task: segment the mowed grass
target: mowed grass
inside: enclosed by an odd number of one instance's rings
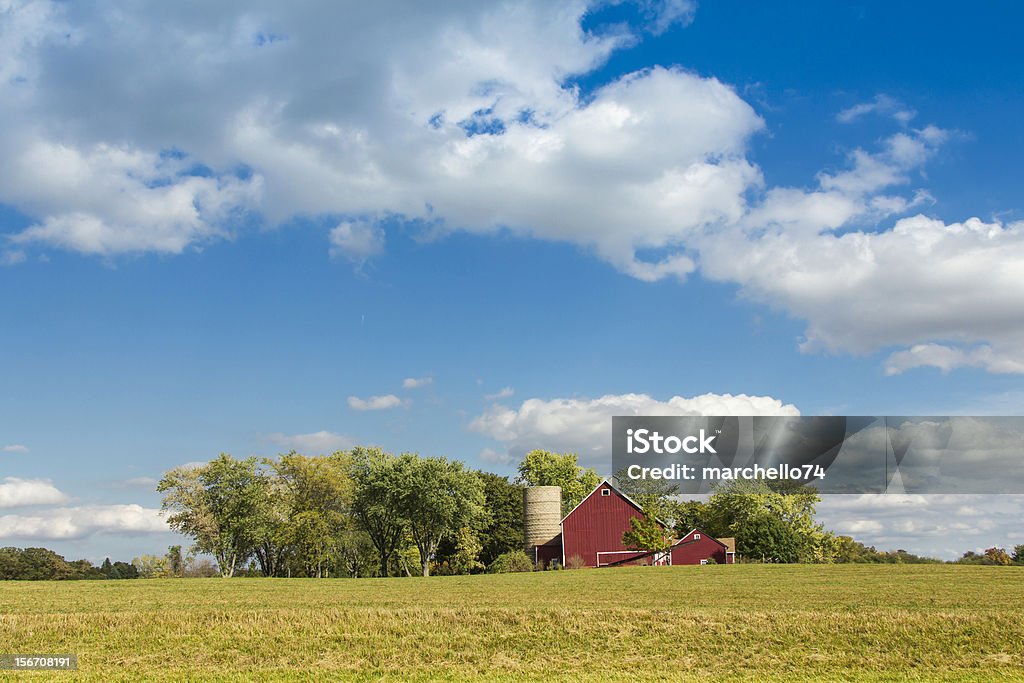
[[[1024,568],[957,566],[777,566],[741,565],[584,570],[512,575],[357,580],[207,579],[57,582],[0,582],[0,653],[76,653],[80,671],[18,674],[20,678],[74,680],[372,680],[381,678],[431,680],[686,680],[691,679],[810,680],[981,680],[1024,679]]]

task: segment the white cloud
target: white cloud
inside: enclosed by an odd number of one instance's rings
[[[660,35],[674,25],[687,25],[693,21],[697,8],[697,0],[643,0],[640,4],[648,23],[647,29],[654,35]]]
[[[517,460],[514,456],[507,452],[500,452],[490,448],[483,448],[478,456],[480,460],[486,463],[503,466],[507,466],[512,464]]]
[[[870,101],[855,105],[841,111],[837,114],[836,119],[842,123],[851,123],[866,115],[874,113],[889,116],[901,123],[906,124],[916,116],[916,112],[912,109],[903,105],[900,101],[885,94],[878,94]]]
[[[394,408],[402,405],[401,399],[394,395],[388,394],[389,395],[372,396],[364,399],[354,396],[349,396],[347,400],[348,406],[353,409],[361,411],[376,410],[385,410]]]
[[[260,192],[260,179],[256,176],[245,181],[230,175],[207,177],[190,174],[187,169],[194,161],[123,146],[98,144],[86,149],[39,139],[25,141],[0,158],[0,173],[7,179],[0,184],[0,198],[39,218],[38,222],[9,238],[16,246],[43,243],[91,254],[103,255],[147,251],[180,253],[189,246],[228,236],[231,215],[250,207]]]
[[[491,401],[494,400],[498,400],[510,397],[514,395],[514,391],[512,387],[506,386],[499,391],[495,393],[485,395],[483,399]]]
[[[935,126],[907,127],[914,111],[885,94],[846,110],[837,118],[847,122],[875,112],[905,124],[876,150],[854,149],[843,168],[823,170],[812,189],[769,186],[747,155],[749,141],[765,123],[728,84],[676,68],[653,67],[622,76],[584,94],[568,84],[573,76],[591,73],[617,49],[637,43],[639,32],[622,27],[586,33],[580,25],[591,6],[581,1],[558,3],[525,0],[507,3],[445,3],[444,7],[326,4],[317,8],[261,1],[242,10],[226,4],[143,6],[127,3],[10,3],[0,18],[0,126],[0,200],[33,218],[31,227],[6,237],[9,256],[47,245],[107,256],[127,252],[178,253],[235,235],[240,218],[255,212],[270,226],[298,217],[332,225],[325,248],[359,264],[385,248],[380,218],[437,236],[455,231],[502,232],[579,245],[621,272],[642,280],[683,279],[694,273],[740,286],[742,294],[807,322],[806,351],[890,352],[889,373],[931,363],[1017,373],[1024,369],[1024,325],[1017,313],[1023,284],[1021,223],[943,222],[923,215],[895,220],[930,203],[928,191],[913,186],[923,165],[951,134]],[[652,33],[691,20],[695,4],[686,0],[641,1],[639,5]]]
[[[23,479],[12,477],[5,477],[0,484],[0,508],[50,504],[57,504],[67,501],[67,496],[54,486],[51,481],[40,479]]]
[[[434,382],[432,377],[426,376],[428,377],[415,378],[411,377],[403,379],[402,387],[405,389],[416,389],[431,385]]]
[[[606,395],[596,399],[527,399],[516,410],[495,404],[469,424],[469,428],[506,444],[509,454],[516,459],[530,450],[537,448],[561,452],[568,451],[576,452],[584,462],[594,462],[609,453],[611,421],[612,416],[641,415],[657,416],[744,415],[799,415],[797,408],[770,397],[723,394],[706,394],[691,398],[676,396],[662,402],[645,394]]]
[[[905,549],[912,552],[950,559],[958,557],[968,550],[980,551],[993,546],[1010,548],[1018,542],[1019,521],[1024,512],[1024,495],[904,495],[892,494],[866,495],[825,495],[818,507],[818,518],[826,527],[882,550]]]
[[[329,232],[330,254],[335,257],[344,257],[355,263],[362,263],[371,257],[383,253],[385,237],[383,229],[379,226],[369,222],[361,221],[343,221]]]
[[[47,66],[21,85],[22,103],[8,114],[9,139],[0,198],[39,220],[13,239],[19,245],[42,243],[98,254],[151,250],[175,253],[231,233],[224,225],[232,210],[259,210],[272,223],[298,215],[342,218],[329,235],[331,253],[361,262],[383,249],[383,232],[366,215],[427,222],[436,232],[512,230],[525,235],[581,244],[627,273],[648,280],[691,273],[693,260],[683,252],[650,262],[637,258],[637,251],[675,246],[688,231],[742,214],[745,191],[761,177],[743,155],[746,140],[764,124],[728,85],[679,70],[657,68],[622,77],[583,100],[565,79],[595,69],[613,50],[637,40],[623,28],[590,35],[579,26],[588,4],[525,2],[498,5],[452,4],[444,9],[322,6],[315,11],[270,3],[244,13],[225,7],[165,8],[156,13],[131,6],[51,6],[51,13],[66,15],[69,30],[25,42],[24,64],[45,60]],[[644,11],[655,33],[692,18],[694,2],[670,0],[645,3]]]
[[[705,272],[718,278],[741,283],[743,294],[809,321],[802,349],[866,353],[880,348],[907,347],[891,355],[886,369],[891,375],[926,364],[946,370],[961,366],[982,367],[993,372],[1021,372],[1024,368],[1024,319],[1014,314],[1024,296],[1024,224],[985,223],[976,218],[951,225],[919,215],[897,221],[893,229],[884,232],[804,233],[794,230],[774,230],[746,239],[738,237],[730,244],[712,244],[703,252]]]
[[[29,448],[23,444],[15,443],[4,446],[1,450],[8,453],[14,453],[23,454],[29,452]]]
[[[0,516],[0,538],[12,538],[46,540],[79,539],[101,533],[116,533],[131,534],[168,532],[169,528],[157,509],[144,508],[136,504],[92,505],[53,509],[31,515],[13,514]]]
[[[350,449],[356,442],[350,437],[346,435],[328,431],[319,431],[312,433],[291,435],[282,433],[275,433],[264,435],[266,440],[282,448],[306,454],[328,454],[336,451]]]

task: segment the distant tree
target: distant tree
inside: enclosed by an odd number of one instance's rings
[[[132,564],[121,561],[117,561],[113,563],[112,570],[113,578],[128,579],[133,579],[138,578],[138,571]]]
[[[440,542],[447,536],[455,534],[462,528],[475,526],[483,513],[484,498],[483,487],[475,473],[466,470],[461,462],[448,460],[442,457],[426,458],[407,453],[400,456],[398,464],[401,492],[399,508],[413,542],[419,552],[422,576],[430,576],[430,564]]]
[[[978,565],[983,564],[985,560],[985,556],[974,551],[966,551],[960,558],[955,561],[956,564],[974,564]]]
[[[404,489],[403,473],[400,468],[398,459],[378,448],[356,447],[351,453],[351,472],[355,487],[352,505],[352,513],[359,527],[367,534],[378,553],[381,568],[380,576],[389,576],[389,567],[393,554],[405,544],[406,522],[402,512],[401,501]]]
[[[21,573],[21,549],[13,547],[4,547],[0,549],[0,580],[15,580],[19,578]]]
[[[258,528],[256,512],[266,495],[267,480],[260,474],[255,457],[238,461],[225,453],[206,465],[196,468],[178,468],[166,473],[156,489],[164,494],[163,510],[171,513],[167,520],[171,528],[194,539],[196,550],[214,555],[222,577],[229,578],[251,556],[258,542]]]
[[[146,554],[133,559],[132,564],[135,568],[139,578],[167,578],[171,575],[166,556],[161,556]]]
[[[184,562],[181,545],[173,545],[168,548],[166,556],[168,571],[171,577],[182,577],[184,574]]]
[[[100,570],[103,574],[105,578],[111,579],[114,578],[120,578],[112,576],[114,570],[113,566],[109,557],[107,557],[101,565]]]
[[[559,486],[562,490],[562,514],[566,514],[578,505],[600,482],[600,476],[591,468],[584,468],[578,465],[576,453],[560,454],[538,449],[528,452],[519,464],[517,482],[527,486]]]
[[[987,548],[984,555],[985,564],[1003,566],[1008,566],[1012,564],[1012,558],[1003,548],[995,547]]]
[[[508,478],[485,472],[476,472],[482,483],[485,501],[485,518],[478,532],[478,537],[481,547],[479,561],[488,566],[500,555],[523,547],[523,490],[521,486],[509,482]]]
[[[634,517],[630,519],[630,528],[624,532],[622,541],[626,548],[645,552],[660,553],[667,551],[671,548],[675,539],[671,527],[663,526],[655,516],[655,510],[646,510],[644,517]]]
[[[69,565],[64,558],[53,551],[45,548],[31,547],[21,551],[19,561],[19,579],[30,580],[60,580],[74,578],[75,571]]]
[[[1024,564],[1024,544],[1019,544],[1014,547],[1013,552],[1012,559],[1015,564]]]

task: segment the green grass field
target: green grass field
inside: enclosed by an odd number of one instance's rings
[[[515,575],[347,580],[202,579],[58,582],[0,582],[0,653],[77,653],[79,672],[37,672],[19,677],[69,680],[284,680],[393,679],[614,680],[746,679],[757,680],[973,680],[1024,679],[1024,568],[932,565],[788,566],[741,565],[565,571]]]

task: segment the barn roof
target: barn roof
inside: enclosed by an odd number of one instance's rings
[[[618,495],[639,511],[643,512],[642,507],[622,492],[612,483],[611,479],[606,477],[589,493],[568,513],[560,520],[563,522],[570,516],[591,496],[606,485]]]
[[[703,531],[701,528],[696,527],[683,536],[672,545],[676,546],[682,544],[684,540],[688,538],[696,532],[726,548],[727,551],[731,552],[735,552],[735,538],[719,539]],[[732,541],[732,547],[728,544],[724,541]]]

